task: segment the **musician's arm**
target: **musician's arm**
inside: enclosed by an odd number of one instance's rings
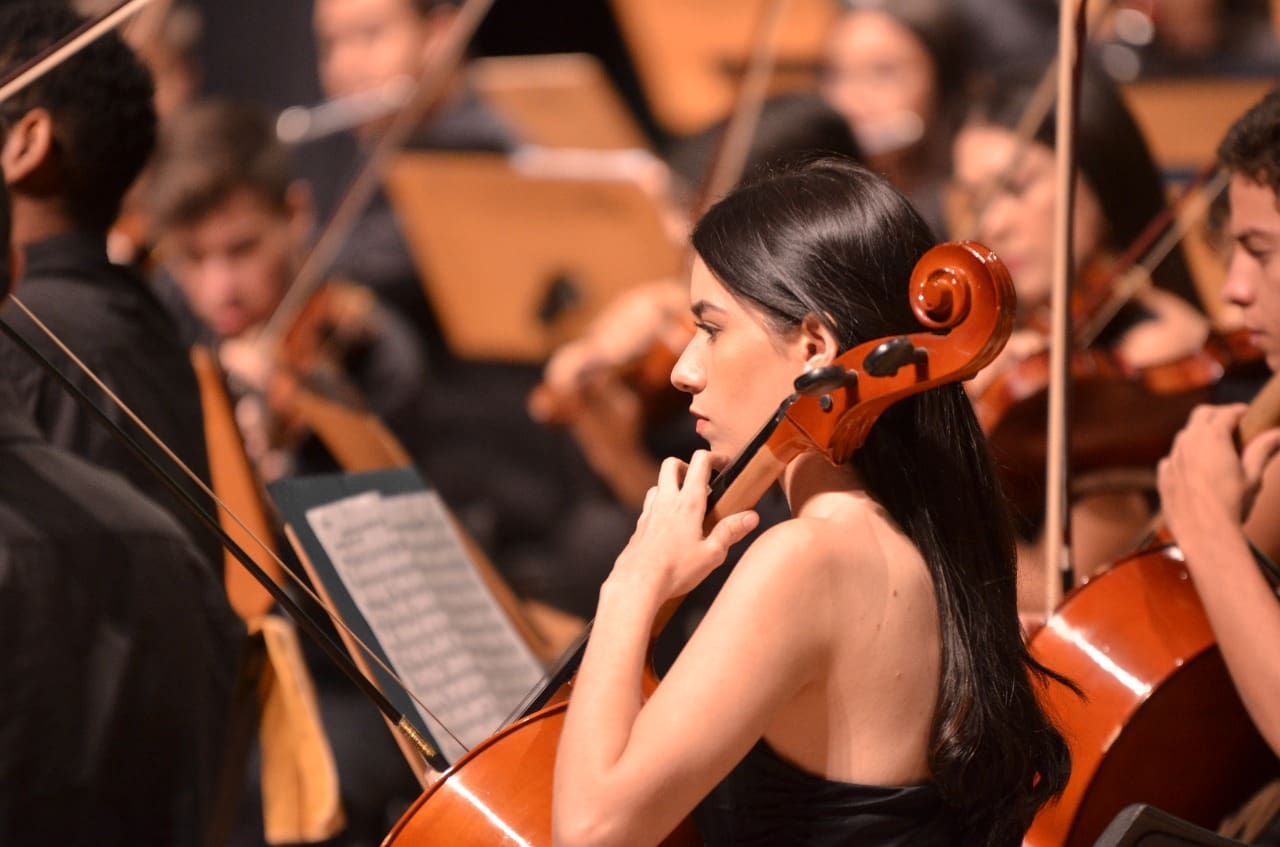
[[[666,511],[650,526],[642,524],[603,588],[591,639],[576,683],[556,763],[553,817],[557,845],[656,845],[747,754],[785,702],[816,674],[828,624],[827,584],[808,569],[820,566],[797,537],[806,531],[802,521],[790,521],[772,528],[748,549],[695,634],[652,698],[644,701],[641,679],[650,628],[659,607],[723,558],[723,548],[711,552],[688,539],[693,526],[701,539],[700,517],[682,527],[675,512]]]
[[[1230,439],[1243,406],[1198,408],[1167,459],[1160,463],[1159,482],[1164,514],[1180,546],[1235,685],[1251,717],[1271,747],[1280,753],[1280,651],[1280,603],[1259,569],[1249,549],[1241,519],[1252,486],[1256,485],[1270,455],[1275,450],[1280,432],[1273,431],[1255,439],[1238,458]]]

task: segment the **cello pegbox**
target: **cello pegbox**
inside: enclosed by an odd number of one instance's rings
[[[875,377],[887,377],[895,375],[900,369],[908,365],[922,365],[927,359],[927,350],[916,347],[909,337],[903,336],[882,342],[864,357],[863,366],[867,373]]]

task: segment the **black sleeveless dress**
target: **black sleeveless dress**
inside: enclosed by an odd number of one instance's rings
[[[762,739],[730,774],[696,809],[693,817],[707,847],[754,845],[773,847],[900,847],[953,847],[958,841],[952,836],[946,807],[936,787],[931,784],[894,787],[862,785],[833,781],[805,771],[782,758]]]

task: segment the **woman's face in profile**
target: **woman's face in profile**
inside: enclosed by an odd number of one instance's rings
[[[845,118],[870,162],[904,151],[920,140],[933,122],[936,109],[936,74],[932,59],[923,45],[909,29],[884,12],[873,10],[857,10],[845,14],[837,20],[827,47],[823,94],[829,105]]]
[[[697,330],[673,369],[671,380],[675,387],[692,395],[690,410],[697,421],[697,432],[707,441],[712,452],[732,458],[739,453],[771,416],[782,400],[792,392],[795,378],[803,372],[807,354],[798,330],[793,335],[780,336],[768,325],[762,313],[741,303],[717,280],[700,258],[695,259],[691,276],[690,299]]]
[[[997,254],[1008,267],[1014,283],[1021,313],[1045,305],[1049,300],[1053,273],[1055,210],[1057,197],[1054,152],[1039,143],[1029,143],[1019,154],[1017,137],[1010,129],[989,125],[967,125],[958,133],[953,150],[953,189],[970,233]],[[1106,228],[1101,206],[1095,193],[1082,178],[1077,176],[1072,260],[1078,269],[1104,248]]]

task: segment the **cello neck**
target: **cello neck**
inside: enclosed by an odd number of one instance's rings
[[[1253,399],[1240,422],[1237,431],[1237,440],[1240,447],[1246,444],[1263,431],[1273,427],[1280,423],[1280,372],[1272,376]]]

